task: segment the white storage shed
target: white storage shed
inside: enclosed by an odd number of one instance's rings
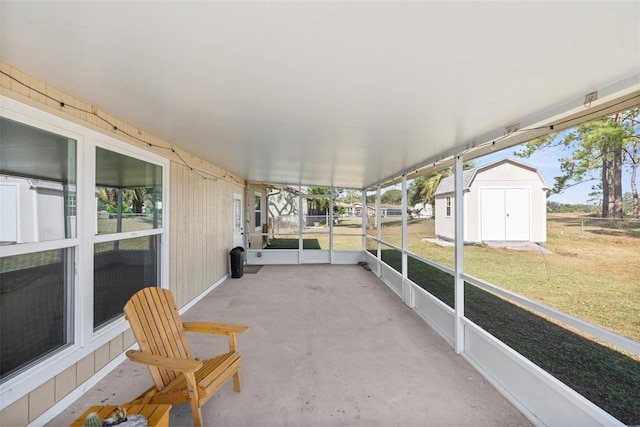
[[[541,174],[537,168],[514,160],[505,158],[481,167],[463,171],[464,203],[465,213],[464,217],[465,243],[478,243],[490,241],[521,241],[546,245],[546,193],[548,188]],[[453,240],[455,236],[454,229],[455,202],[454,197],[454,177],[450,176],[441,181],[435,193],[435,204],[436,218],[435,231],[437,237],[446,240]]]

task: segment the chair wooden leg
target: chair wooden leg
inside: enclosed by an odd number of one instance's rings
[[[194,425],[194,427],[201,427],[203,426],[202,415],[201,410],[197,403],[198,402],[191,401],[191,406],[192,414]]]
[[[187,385],[187,389],[189,397],[190,406],[191,408],[194,425],[194,427],[202,427],[203,425],[202,413],[200,408],[195,377],[194,373],[184,373]]]
[[[241,392],[241,384],[239,370],[234,374],[233,378],[234,384],[234,390],[237,392]]]

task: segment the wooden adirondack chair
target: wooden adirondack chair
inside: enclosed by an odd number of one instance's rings
[[[169,290],[149,286],[137,292],[123,307],[141,351],[129,350],[126,354],[130,360],[146,364],[149,369],[155,385],[130,404],[180,404],[189,400],[195,426],[203,426],[201,407],[227,380],[233,377],[235,392],[241,392],[239,369],[243,359],[237,351],[236,334],[248,330],[246,326],[219,323],[199,322],[181,322],[173,296]],[[229,352],[217,356],[207,360],[201,360],[193,357],[188,344],[185,331],[201,332],[228,336]]]

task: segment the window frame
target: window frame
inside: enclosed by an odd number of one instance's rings
[[[445,216],[449,218],[450,217],[452,216],[452,200],[451,196],[446,196],[445,201]]]
[[[23,385],[51,370],[50,366],[65,362],[69,356],[81,346],[82,337],[79,331],[80,321],[80,311],[78,305],[79,276],[81,239],[79,231],[81,227],[80,221],[77,217],[75,237],[24,243],[18,243],[0,247],[0,257],[6,257],[40,252],[44,251],[66,249],[72,251],[72,256],[64,261],[72,264],[71,273],[67,279],[67,301],[71,303],[67,308],[68,321],[66,325],[68,335],[67,344],[45,356],[32,362],[0,383],[0,400],[6,402],[5,394],[19,388]],[[71,127],[61,126],[58,120],[49,120],[46,113],[4,97],[0,95],[0,116],[16,122],[71,139],[76,140],[76,208],[85,185],[83,181],[79,179],[85,139],[84,135]]]
[[[127,145],[113,138],[105,138],[103,134],[95,140],[91,148],[91,154],[86,156],[86,162],[92,161],[91,176],[91,191],[93,195],[96,187],[95,178],[96,165],[95,164],[97,147],[158,165],[162,168],[162,222],[160,227],[155,229],[141,230],[104,234],[98,234],[94,224],[91,225],[91,244],[86,256],[91,258],[91,276],[93,280],[94,263],[94,244],[103,243],[160,234],[159,274],[161,288],[168,288],[169,268],[168,246],[169,242],[167,226],[168,222],[169,170],[169,161],[156,154]],[[93,329],[93,283],[91,279],[91,300],[85,310],[85,316],[89,316],[91,322],[87,324],[86,328],[91,331],[91,342],[98,342],[106,336],[116,335],[127,329],[128,325],[123,315]],[[86,203],[92,207],[90,220],[95,221],[97,212],[93,203]]]
[[[0,385],[0,411],[93,353],[129,328],[123,315],[94,331],[93,326],[93,287],[94,243],[160,234],[159,261],[158,275],[161,287],[168,287],[169,272],[170,170],[169,158],[93,129],[87,124],[79,124],[0,94],[0,115],[8,119],[76,140],[76,197],[75,202],[77,223],[76,237],[57,240],[1,246],[0,253],[2,257],[56,249],[73,248],[71,276],[73,284],[70,290],[71,305],[69,309],[72,322],[68,345],[44,357],[22,371],[4,380]],[[113,151],[158,165],[162,167],[162,225],[157,229],[100,235],[95,234],[96,207],[95,196],[96,146]]]

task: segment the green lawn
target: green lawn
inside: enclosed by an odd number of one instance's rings
[[[271,239],[269,243],[264,249],[299,249],[299,239],[296,237],[286,238],[282,238]],[[304,238],[303,241],[303,249],[318,250],[322,248],[318,239],[316,238]]]

